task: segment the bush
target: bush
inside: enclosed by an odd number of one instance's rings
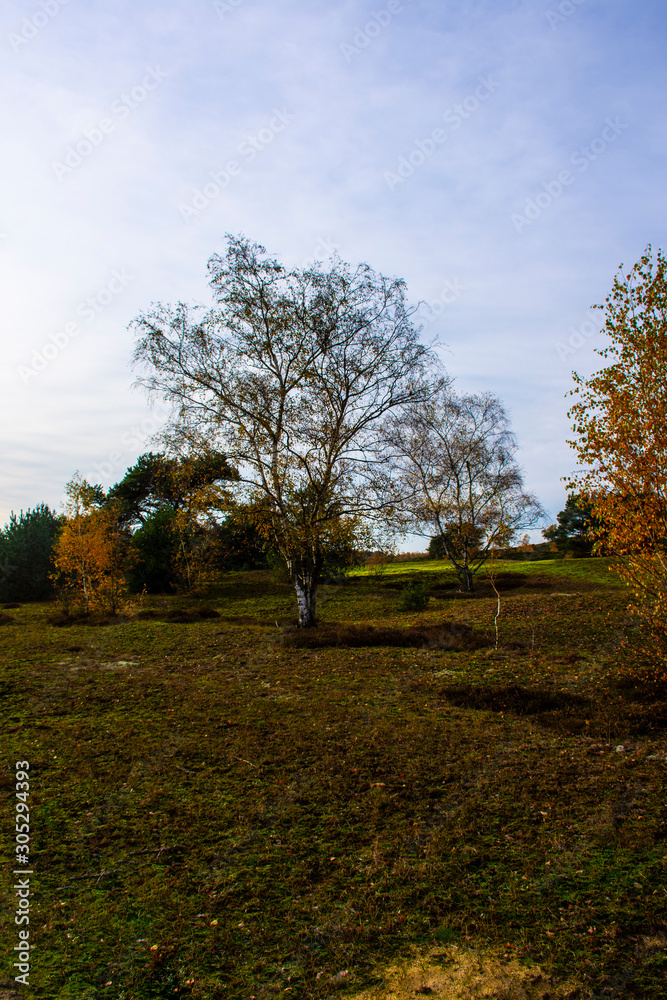
[[[53,569],[52,557],[54,541],[60,529],[62,519],[53,513],[46,504],[42,504],[33,510],[21,511],[18,517],[12,512],[9,523],[0,533],[0,601],[27,601],[43,599],[51,595],[52,589],[50,574]]]
[[[424,583],[416,581],[410,581],[403,589],[399,606],[401,610],[410,611],[421,611],[429,604],[429,598],[427,588]]]

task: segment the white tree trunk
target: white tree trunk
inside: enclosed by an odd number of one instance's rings
[[[316,608],[316,587],[310,579],[303,579],[294,575],[293,580],[297,598],[299,621],[299,627],[303,628],[315,626],[316,622],[315,618]]]

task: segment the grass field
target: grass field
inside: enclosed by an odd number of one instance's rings
[[[24,997],[110,1000],[370,997],[663,998],[667,971],[667,805],[665,801],[667,695],[628,676],[621,644],[627,595],[601,559],[503,564],[497,568],[501,607],[495,644],[496,596],[483,578],[474,597],[463,596],[443,562],[396,564],[377,577],[361,572],[320,592],[321,633],[337,644],[306,648],[290,627],[296,609],[290,587],[263,572],[229,574],[206,596],[145,599],[142,615],[105,625],[54,626],[48,603],[6,608],[0,630],[4,755],[3,865],[3,1000],[13,995],[14,761],[30,761],[32,878],[30,988],[16,993]],[[426,646],[341,646],[351,626],[368,640],[368,627],[398,631],[426,625]],[[398,611],[401,587],[417,573],[427,582],[433,599],[422,613]],[[457,624],[455,643],[438,640],[441,623]],[[204,607],[218,616],[196,617]]]

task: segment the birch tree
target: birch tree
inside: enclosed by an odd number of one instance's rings
[[[473,591],[474,575],[486,561],[493,547],[508,544],[519,529],[535,524],[544,513],[536,497],[524,491],[522,473],[514,458],[518,447],[509,427],[509,420],[500,402],[490,394],[457,396],[444,386],[427,400],[416,400],[391,415],[385,423],[384,436],[388,459],[400,473],[404,498],[402,508],[411,529],[417,533],[436,537],[466,591]]]
[[[139,384],[173,404],[170,438],[172,445],[196,452],[220,447],[240,473],[233,490],[256,512],[256,526],[285,563],[296,592],[300,627],[316,624],[316,592],[327,548],[354,540],[392,506],[388,472],[379,459],[379,424],[388,413],[413,401],[428,399],[442,374],[433,351],[421,344],[406,303],[404,281],[378,274],[365,264],[353,268],[334,257],[327,266],[288,270],[258,244],[229,235],[225,256],[213,255],[208,266],[215,302],[211,309],[158,305],[133,321],[137,337],[135,363],[140,369]]]

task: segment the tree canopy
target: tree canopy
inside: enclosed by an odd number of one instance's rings
[[[116,505],[121,520],[128,524],[143,524],[147,518],[165,507],[176,510],[183,507],[189,495],[204,488],[227,482],[236,478],[236,471],[229,465],[225,455],[214,450],[200,455],[176,458],[160,453],[148,453],[141,455],[133,466],[129,468],[121,481],[109,489],[105,500]]]
[[[137,339],[135,355],[140,384],[173,404],[170,444],[198,454],[221,447],[238,470],[238,489],[257,513],[257,527],[284,560],[296,590],[301,626],[315,624],[315,593],[328,546],[349,544],[392,500],[382,492],[388,478],[378,456],[380,421],[390,412],[410,402],[428,399],[441,373],[435,353],[420,342],[406,302],[404,281],[385,277],[364,264],[354,268],[334,257],[327,266],[287,269],[258,244],[229,235],[226,254],[209,259],[209,272],[216,305],[211,309],[158,305],[133,321]]]
[[[601,550],[620,557],[616,567],[635,593],[643,617],[667,662],[667,263],[661,249],[654,255],[651,246],[628,272],[621,266],[603,306],[608,347],[596,351],[608,364],[586,379],[573,372],[575,386],[571,393],[576,399],[569,412],[576,437],[569,442],[577,452],[582,469],[570,478],[570,487],[587,499],[596,518],[601,522]]]

